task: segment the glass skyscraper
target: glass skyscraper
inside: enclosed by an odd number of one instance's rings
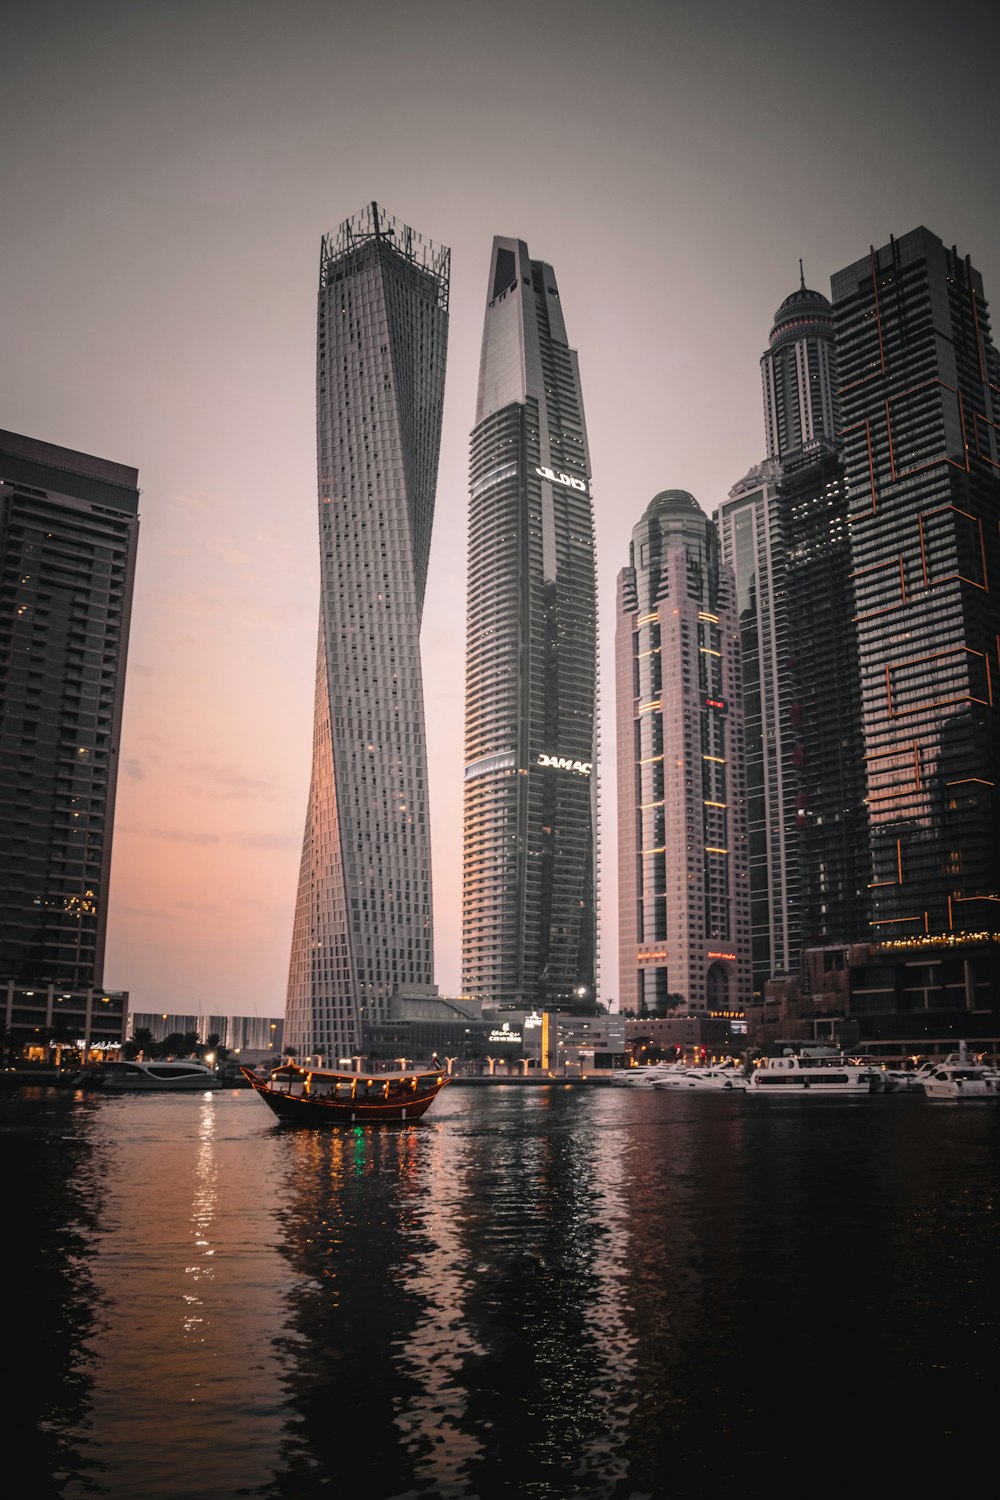
[[[99,994],[94,1022],[93,993],[103,985],[113,826],[128,641],[138,530],[138,475],[134,468],[12,433],[0,432],[0,813],[0,978],[7,986],[7,1021],[16,1036],[41,1026],[60,1032],[60,1017],[72,1015],[64,1029],[75,1038],[121,1034],[121,999]]]
[[[312,772],[292,941],[285,1028],[285,1044],[331,1060],[363,1052],[365,1022],[386,1020],[395,1006],[433,994],[432,886],[426,743],[419,639],[435,501],[447,347],[450,252],[403,225],[374,203],[322,240],[318,305],[317,366],[318,513],[321,577]]]
[[[674,1007],[701,1013],[742,1011],[748,999],[751,949],[739,632],[733,571],[722,561],[716,527],[689,493],[675,490],[655,495],[633,531],[629,564],[619,573],[616,615],[616,669],[620,958],[619,1007],[640,1017],[663,1017]]]
[[[922,226],[868,254],[832,277],[840,413],[849,501],[850,540],[871,860],[869,879],[872,938],[881,943],[911,943],[994,933],[1000,908],[1000,819],[997,784],[1000,762],[1000,361],[991,340],[982,280],[969,261]]]
[[[724,557],[735,570],[742,635],[754,993],[761,1000],[768,977],[796,972],[804,945],[849,940],[863,930],[866,907],[861,867],[865,833],[856,648],[854,642],[847,501],[837,422],[833,307],[827,297],[806,287],[801,283],[777,309],[761,365],[767,458],[737,485],[716,512]]]
[[[752,958],[752,991],[762,999],[766,982],[774,973],[789,972],[795,964],[800,912],[792,729],[786,664],[790,653],[787,599],[787,560],[783,514],[779,498],[780,463],[773,457],[753,467],[715,511],[723,558],[734,571],[740,636],[744,718],[744,754]]]
[[[475,425],[471,437],[467,612],[462,957],[462,991],[482,1003],[504,1007],[590,1008],[597,997],[597,937],[595,876],[597,693],[596,574],[589,457],[577,356],[568,343],[556,276],[550,265],[531,259],[525,242],[497,236],[492,247]]]

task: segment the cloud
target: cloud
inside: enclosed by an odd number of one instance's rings
[[[196,785],[189,789],[203,796],[218,799],[254,798],[268,800],[275,800],[276,790],[273,778],[261,778],[247,773],[232,763],[204,761],[186,763],[182,770],[196,778]]]
[[[270,630],[289,629],[290,613],[300,602],[300,594],[294,594],[290,603],[267,604],[263,597],[263,585],[260,579],[252,577],[247,580],[253,591],[218,587],[204,593],[192,592],[172,597],[169,605],[170,619],[183,618],[192,622],[221,619],[231,626],[238,625],[244,629],[265,627]],[[201,637],[189,634],[182,634],[173,638],[177,644],[202,646]],[[307,602],[310,612],[315,606],[311,596]],[[301,601],[301,607],[305,609],[305,601]]]
[[[172,923],[176,921],[176,917],[172,911],[161,907],[155,908],[135,907],[114,902],[114,919],[117,923],[120,919],[127,918],[144,922],[152,920]]]
[[[149,837],[175,841],[188,842],[200,845],[219,844],[221,840],[219,834],[204,832],[190,832],[179,829],[151,829],[147,831]]]
[[[298,848],[301,842],[301,836],[294,834],[242,833],[235,833],[229,836],[231,842],[235,843],[242,847],[264,850],[282,850]]]
[[[141,762],[134,759],[124,759],[121,764],[121,770],[123,775],[133,780],[140,780],[144,779],[144,770]]]

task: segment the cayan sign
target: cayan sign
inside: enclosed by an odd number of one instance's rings
[[[537,466],[536,473],[550,482],[562,485],[587,494],[587,485],[583,480],[562,472],[557,473],[548,467]]]
[[[544,768],[549,768],[567,770],[583,775],[590,775],[592,770],[592,763],[572,759],[567,757],[539,754],[537,758],[537,764]]]

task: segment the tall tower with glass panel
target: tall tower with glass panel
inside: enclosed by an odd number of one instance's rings
[[[475,425],[471,437],[468,555],[462,955],[463,991],[489,1006],[588,1009],[596,1000],[597,657],[595,548],[589,457],[577,356],[568,343],[556,276],[550,264],[532,260],[523,240],[496,237],[491,256]]]
[[[740,635],[744,718],[744,753],[752,957],[752,988],[755,999],[763,1000],[765,982],[775,974],[791,972],[797,957],[799,900],[793,753],[786,664],[790,654],[787,597],[787,560],[783,514],[779,499],[780,463],[773,457],[752,468],[714,512],[724,561],[734,570]]]
[[[0,698],[0,981],[7,986],[7,1026],[16,1037],[62,1027],[67,1037],[93,1038],[100,1033],[100,1011],[114,1012],[119,1040],[125,1017],[101,987],[103,982],[115,800],[138,527],[139,493],[135,468],[16,434],[0,431]]]
[[[292,942],[285,1026],[285,1044],[329,1059],[354,1055],[363,1049],[365,1020],[387,1020],[394,1007],[433,993],[432,887],[426,740],[419,638],[429,555],[441,433],[448,324],[450,252],[395,220],[375,202],[322,240],[318,300],[317,375],[318,511],[321,579],[312,770]]]
[[[870,252],[832,277],[839,402],[846,470],[870,847],[871,932],[878,942],[926,947],[927,937],[954,944],[963,936],[995,932],[1000,900],[1000,823],[997,783],[1000,766],[1000,360],[992,343],[982,281],[970,261],[923,227]]]
[[[619,858],[620,1008],[637,1016],[660,1017],[679,1004],[694,1012],[742,1010],[749,996],[751,954],[739,620],[733,571],[722,562],[716,528],[689,493],[675,490],[656,495],[633,531],[629,564],[619,573],[616,620],[616,682]]]
[[[800,285],[777,309],[761,365],[767,458],[732,490],[716,513],[724,556],[736,574],[743,652],[754,994],[761,1001],[767,977],[795,972],[804,945],[853,940],[863,929],[865,906],[860,868],[865,835],[856,658],[853,637],[847,504],[837,427],[833,308],[825,296],[806,287],[800,275]]]

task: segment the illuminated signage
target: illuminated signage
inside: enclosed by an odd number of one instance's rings
[[[709,951],[706,956],[710,959],[735,960],[737,955],[733,952],[715,951]]]
[[[537,763],[540,767],[567,770],[583,775],[590,776],[592,769],[592,763],[575,760],[571,758],[544,754],[538,754]]]
[[[587,485],[583,480],[562,472],[556,473],[550,467],[537,466],[536,473],[551,483],[559,484],[587,494]]]
[[[521,1034],[512,1030],[509,1022],[504,1021],[499,1029],[493,1029],[488,1035],[488,1043],[512,1043],[521,1041]]]
[[[704,698],[705,706],[725,711],[726,707],[726,700],[711,698]]]

